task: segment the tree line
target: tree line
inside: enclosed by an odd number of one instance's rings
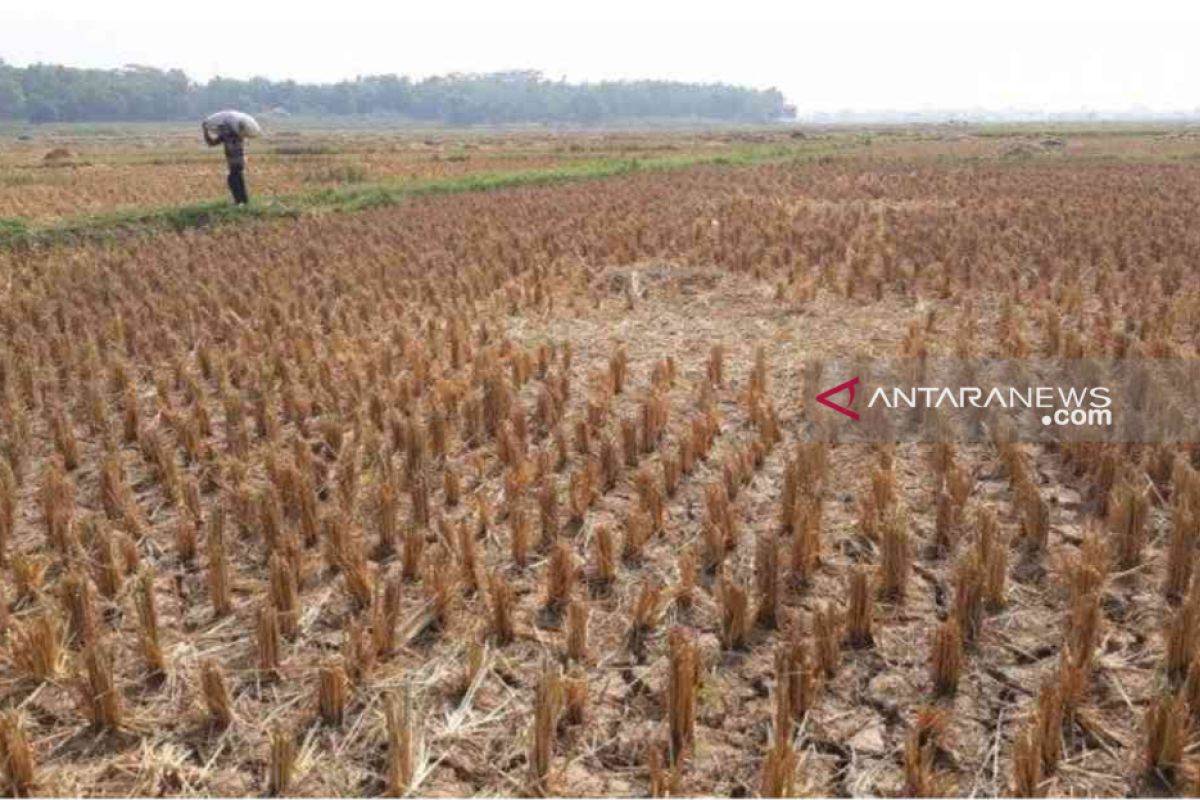
[[[255,78],[244,80],[216,77],[204,83],[194,81],[181,71],[133,65],[118,69],[85,69],[45,64],[17,67],[0,62],[0,119],[43,122],[170,120],[202,117],[216,110],[232,107],[252,112],[276,111],[308,115],[391,114],[422,121],[456,124],[531,122],[569,122],[588,123],[635,118],[696,119],[761,122],[794,117],[795,111],[776,88],[762,90],[729,85],[647,80],[576,83],[548,80],[538,71],[517,71],[483,74],[454,74],[415,80],[399,75],[374,75],[328,84],[311,84]]]

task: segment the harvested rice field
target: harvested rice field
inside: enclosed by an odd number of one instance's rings
[[[281,141],[254,142],[248,179],[261,196],[305,191],[312,174],[380,181],[455,179],[467,172],[554,169],[573,159],[704,157],[601,177],[427,194],[385,206],[76,237],[14,239],[0,248],[0,773],[9,795],[290,796],[902,796],[1195,795],[1200,695],[1200,451],[1189,443],[1024,442],[999,435],[978,442],[841,442],[827,435],[829,364],[842,359],[1196,359],[1200,333],[1200,139],[1187,130],[914,130],[520,137],[436,143],[365,133],[288,156]],[[33,223],[221,196],[221,156],[160,165],[151,154],[186,146],[170,132],[134,152],[100,138],[71,143],[63,166],[42,163],[46,142],[5,144],[0,215]]]

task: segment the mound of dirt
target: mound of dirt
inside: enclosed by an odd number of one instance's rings
[[[43,162],[48,163],[61,163],[72,160],[74,156],[73,152],[64,147],[57,147],[47,152],[43,157]]]

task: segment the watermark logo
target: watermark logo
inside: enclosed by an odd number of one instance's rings
[[[854,403],[855,393],[855,388],[860,382],[860,378],[855,377],[817,395],[816,401],[856,421],[860,420],[860,415],[848,407]],[[844,391],[848,391],[849,397],[846,405],[842,405],[829,398]]]
[[[1157,360],[1049,359],[859,359],[815,364],[815,381],[821,375],[854,376],[822,391],[818,382],[808,396],[836,415],[822,411],[809,418],[810,434],[838,441],[984,442],[1004,439],[1033,442],[1112,442],[1117,443],[1200,442],[1200,359]]]
[[[997,387],[971,386],[876,387],[867,404],[867,408],[875,408],[877,404],[888,409],[995,409],[1018,411],[1025,409],[1035,409],[1041,412],[1040,421],[1043,426],[1111,426],[1113,422],[1111,388],[1104,386],[1065,387],[1059,386]]]

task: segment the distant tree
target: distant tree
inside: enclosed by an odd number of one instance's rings
[[[27,119],[34,122],[179,119],[229,107],[257,111],[281,108],[289,112],[319,115],[394,114],[425,121],[464,124],[526,122],[595,122],[653,117],[763,122],[796,114],[776,89],[758,90],[721,84],[695,84],[659,81],[626,81],[576,84],[547,80],[539,71],[517,70],[485,74],[451,74],[416,81],[397,75],[373,75],[331,84],[303,84],[258,77],[246,80],[215,77],[204,84],[193,83],[183,72],[130,64],[118,70],[78,69],[40,63],[21,68],[0,64],[0,118]]]
[[[26,108],[24,92],[16,70],[6,65],[0,59],[0,119],[12,120],[25,118]]]

